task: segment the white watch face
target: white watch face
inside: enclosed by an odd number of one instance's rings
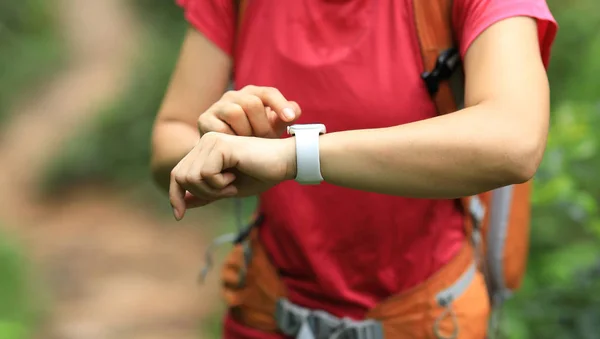
[[[317,131],[321,134],[325,134],[326,133],[326,129],[324,124],[296,124],[287,127],[287,131],[289,135],[294,135],[296,131],[303,130],[313,130]]]

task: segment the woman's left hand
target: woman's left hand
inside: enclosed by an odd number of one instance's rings
[[[187,208],[203,206],[223,198],[238,196],[242,197],[261,193],[280,182],[294,178],[296,170],[295,140],[291,138],[283,139],[270,139],[236,136],[213,132],[209,132],[202,136],[198,143],[175,167],[171,173],[169,192],[170,200],[175,218],[179,221],[183,216]]]

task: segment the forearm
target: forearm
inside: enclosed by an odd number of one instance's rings
[[[511,124],[505,113],[493,105],[479,105],[448,115],[404,125],[380,129],[350,131],[327,134],[320,138],[321,170],[325,180],[333,184],[368,191],[418,198],[453,198],[477,193],[498,187],[524,181],[534,174],[543,152],[530,134],[538,135],[536,131],[526,131]]]
[[[168,191],[171,171],[179,162],[197,143],[199,139],[199,133],[194,127],[186,123],[173,120],[168,121],[158,121],[155,126],[152,138],[152,156],[151,163],[152,173],[156,184],[164,190]]]

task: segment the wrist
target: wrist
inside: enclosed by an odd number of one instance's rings
[[[297,162],[296,145],[296,141],[294,136],[286,138],[281,139],[284,146],[285,162],[285,175],[284,180],[295,180],[297,173]]]

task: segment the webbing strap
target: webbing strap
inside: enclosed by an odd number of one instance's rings
[[[456,282],[436,295],[436,300],[440,306],[445,307],[445,309],[434,322],[433,329],[435,335],[437,339],[454,339],[458,338],[459,332],[458,320],[452,306],[452,302],[465,293],[465,292],[471,284],[475,276],[477,269],[475,262],[473,262],[463,274],[459,278]],[[440,330],[441,321],[449,316],[451,318],[453,327],[452,331],[450,335],[443,335]]]
[[[502,308],[506,297],[505,297],[498,294],[493,296],[492,301],[492,309],[491,316],[489,322],[489,339],[498,338],[500,337],[500,324],[502,313]]]
[[[475,195],[470,198],[469,203],[469,211],[474,220],[474,227],[479,228],[485,216],[486,211],[484,206],[479,197],[479,196]]]
[[[292,303],[284,298],[280,298],[277,303],[275,314],[277,326],[284,334],[299,339],[383,339],[383,328],[381,323],[370,319],[358,321],[347,318],[339,318],[321,310],[311,310]],[[469,266],[456,282],[438,293],[435,297],[436,302],[445,309],[435,321],[433,331],[438,339],[453,339],[458,338],[459,331],[457,318],[452,306],[452,302],[464,294],[474,279],[477,269],[474,261]],[[441,335],[439,327],[441,322],[449,315],[453,321],[453,332],[448,336]]]
[[[201,284],[205,281],[206,277],[212,268],[213,264],[212,254],[216,248],[227,243],[240,244],[243,246],[244,258],[244,264],[241,268],[240,275],[240,286],[243,286],[245,280],[247,268],[250,262],[252,255],[252,251],[248,239],[249,234],[253,228],[259,225],[263,222],[263,216],[259,215],[254,221],[247,225],[244,225],[243,218],[243,200],[239,198],[234,198],[234,213],[237,232],[224,234],[217,237],[213,240],[205,252],[205,262],[203,267],[200,272],[198,280]]]
[[[475,253],[474,253],[476,262],[478,267],[483,268],[486,280],[486,284],[489,289],[489,283],[487,280],[488,277],[487,266],[482,247],[481,226],[485,217],[486,210],[479,196],[475,195],[470,198],[469,203],[469,215],[471,216],[472,224],[471,239]]]
[[[297,339],[383,339],[383,329],[381,323],[377,321],[368,319],[367,320],[357,321],[347,318],[339,318],[324,311],[318,310],[312,310],[293,304],[288,299],[283,298],[278,300],[275,315],[276,321],[279,329],[285,334],[293,337]]]
[[[208,247],[205,252],[205,259],[204,266],[201,268],[198,280],[201,284],[205,281],[206,277],[212,268],[213,264],[212,254],[215,248],[227,243],[232,243],[237,237],[238,233],[228,233],[217,237],[211,243]]]
[[[463,274],[459,278],[456,282],[444,290],[438,293],[435,298],[438,303],[442,306],[446,306],[460,296],[465,292],[472,282],[475,276],[477,268],[475,263],[473,262]]]
[[[489,262],[493,294],[499,294],[499,297],[504,297],[503,293],[507,290],[505,283],[503,262],[504,246],[507,240],[508,234],[508,225],[512,198],[513,196],[513,186],[511,185],[495,189],[492,193],[492,206],[490,214],[490,219],[488,235],[488,242],[487,255]]]

